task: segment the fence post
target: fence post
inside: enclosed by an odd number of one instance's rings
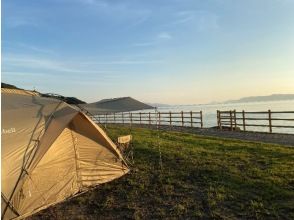
[[[219,114],[219,110],[217,110],[217,125],[219,129],[221,129],[220,126],[220,121]]]
[[[141,117],[141,112],[139,113],[140,121],[140,126],[142,124]]]
[[[151,116],[149,111],[149,127],[151,124]]]
[[[169,113],[169,117],[170,127],[172,126],[172,119],[171,110]]]
[[[105,116],[104,124],[106,124],[103,126],[107,127],[107,113],[103,116]]]
[[[243,109],[242,113],[243,127],[243,131],[246,131],[246,127],[245,118],[245,112]]]
[[[122,113],[122,122],[124,126],[124,113]]]
[[[194,112],[190,111],[190,117],[191,123],[191,127],[193,127],[193,113]]]
[[[114,123],[116,123],[116,121],[115,112],[113,116],[114,116]]]
[[[272,123],[271,110],[268,110],[269,122],[269,132],[272,133]]]
[[[181,111],[181,115],[182,123],[182,128],[184,125],[184,120],[183,111]]]
[[[203,115],[201,110],[200,112],[200,116],[201,124],[201,128],[203,128]]]
[[[158,112],[159,122],[158,121],[160,127],[161,124],[161,114],[162,113]]]
[[[130,118],[131,126],[133,121],[132,117],[132,113],[130,113]]]
[[[233,124],[232,111],[230,109],[230,122],[231,132],[233,129]]]
[[[218,111],[219,115],[219,122],[220,130],[224,129],[222,128],[222,124],[221,111]]]
[[[235,118],[237,118],[236,114],[236,110],[234,110],[234,127],[236,131],[237,123],[237,119]]]

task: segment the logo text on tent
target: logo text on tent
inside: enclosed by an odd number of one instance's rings
[[[16,131],[16,129],[14,128],[11,128],[7,129],[2,129],[2,134],[9,134],[17,132]]]

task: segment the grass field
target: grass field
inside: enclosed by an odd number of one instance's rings
[[[231,140],[200,136],[184,133],[159,131],[137,128],[132,131],[134,138],[134,153],[135,163],[130,174],[107,184],[102,185],[97,189],[46,210],[34,216],[35,220],[41,218],[72,219],[294,219],[294,148],[275,145]],[[110,127],[106,130],[112,138],[129,133],[129,129],[121,127]],[[159,146],[162,154],[162,170],[160,166],[159,154]]]

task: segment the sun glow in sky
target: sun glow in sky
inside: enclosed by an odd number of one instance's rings
[[[48,1],[32,0],[2,0],[2,81],[27,89],[35,88],[42,92],[51,92],[69,96],[74,96],[89,102],[105,98],[129,96],[151,103],[186,104],[203,103],[226,100],[255,95],[269,95],[275,93],[294,93],[294,0],[128,0],[52,0]]]

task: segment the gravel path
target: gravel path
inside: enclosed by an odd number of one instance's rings
[[[206,136],[212,136],[216,137],[227,138],[243,140],[258,142],[270,143],[275,144],[290,146],[294,147],[294,135],[292,134],[282,134],[274,133],[270,134],[270,133],[255,132],[245,131],[247,132],[237,131],[232,131],[220,130],[213,128],[202,128],[204,129],[196,128],[184,127],[172,126],[174,127],[166,126],[160,126],[159,130],[165,130],[180,131],[184,132],[193,133]],[[140,127],[147,128],[156,129],[155,125],[148,126],[150,125],[134,125],[133,123],[133,127]]]

